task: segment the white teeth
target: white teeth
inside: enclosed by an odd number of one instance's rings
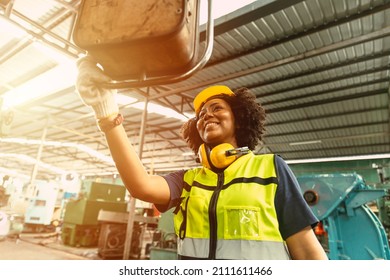
[[[205,128],[206,128],[210,126],[216,126],[219,124],[215,123],[210,123],[206,124]]]

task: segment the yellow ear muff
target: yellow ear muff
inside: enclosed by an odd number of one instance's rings
[[[247,147],[234,148],[231,144],[227,143],[223,143],[215,147],[210,151],[209,147],[203,144],[199,147],[198,154],[198,158],[200,163],[205,167],[211,169],[214,167],[220,169],[222,169],[228,166],[236,160],[240,156],[246,154],[250,151]]]
[[[208,153],[206,149],[209,149],[203,144],[202,143],[198,150],[198,154],[199,162],[205,167],[211,169],[211,167],[209,163],[208,157]]]
[[[235,155],[230,156],[226,155],[226,151],[234,149],[234,148],[231,144],[227,143],[223,143],[213,148],[210,153],[210,160],[213,165],[217,168],[224,168],[228,166],[236,160],[237,156]]]

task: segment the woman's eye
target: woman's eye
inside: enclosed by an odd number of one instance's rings
[[[223,109],[221,106],[217,106],[213,108],[213,112]]]
[[[216,105],[218,106],[213,106],[208,109],[207,111],[205,110],[206,111],[201,111],[198,116],[197,118],[198,120],[203,119],[205,115],[206,115],[208,111],[209,112],[213,113],[224,109],[224,107],[220,105]]]

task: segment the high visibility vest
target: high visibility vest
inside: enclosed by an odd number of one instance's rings
[[[278,184],[277,174],[275,166],[275,158],[274,154],[260,155],[255,155],[251,152],[236,160],[221,173],[215,173],[207,168],[201,167],[186,171],[184,175],[184,186],[181,197],[181,203],[175,210],[174,223],[175,231],[178,237],[178,255],[192,258],[221,259],[290,259],[286,245],[279,231],[278,222],[274,201],[276,191]]]

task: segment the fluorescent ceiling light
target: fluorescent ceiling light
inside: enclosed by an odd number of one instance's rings
[[[290,146],[303,145],[314,144],[318,144],[323,142],[320,140],[313,140],[311,141],[307,141],[297,142],[289,143]]]
[[[185,115],[179,113],[174,110],[157,104],[150,102],[149,102],[147,107],[148,113],[152,113],[159,114],[166,117],[170,118],[174,118],[180,120],[184,122],[188,121],[188,117]],[[144,109],[145,103],[143,102],[137,102],[139,103],[132,104],[130,107],[136,108],[142,110]]]
[[[0,153],[0,157],[5,158],[15,158],[21,161],[26,162],[32,164],[36,164],[41,167],[45,169],[49,170],[55,173],[63,175],[71,173],[77,173],[74,171],[70,171],[61,169],[49,164],[44,163],[26,155],[11,153]]]
[[[328,162],[346,161],[361,160],[382,159],[386,159],[390,158],[390,154],[374,154],[370,155],[353,156],[343,157],[334,157],[324,158],[306,159],[290,160],[286,160],[286,163],[291,164],[309,163]]]

